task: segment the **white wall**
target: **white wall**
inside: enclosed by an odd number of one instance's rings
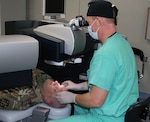
[[[88,2],[92,1],[90,0],[73,0],[75,1],[70,0],[66,0],[66,18],[64,19],[69,20],[79,15],[81,15],[85,17],[86,17],[86,14],[88,6]]]
[[[87,4],[90,0],[73,0],[75,1],[70,0],[66,0],[66,10],[65,19],[68,20],[72,19],[73,18],[78,15],[84,15],[85,17],[87,8],[88,7]],[[42,10],[43,5],[42,1],[44,0],[27,0],[27,19],[34,20],[36,19],[39,20],[43,19],[42,12],[43,14],[43,8]]]
[[[0,20],[1,34],[4,34],[5,32],[5,21],[20,20],[25,20],[26,18],[26,0],[0,0]]]
[[[0,1],[0,36],[1,34],[1,0]]]
[[[27,2],[27,19],[34,20],[39,20],[43,19],[42,12],[43,2],[42,1],[44,0],[26,0]]]
[[[132,46],[136,47],[144,51],[145,55],[149,58],[148,61],[145,66],[145,74],[143,79],[142,79],[139,84],[141,93],[142,92],[145,92],[150,93],[150,51],[150,41],[146,40],[145,39],[146,20],[147,14],[147,8],[150,7],[150,1],[148,0],[109,0],[117,6],[119,10],[118,23],[117,27],[119,32],[127,36],[128,38],[128,40]],[[73,18],[77,15],[81,14],[85,16],[86,16],[87,7],[87,3],[91,0],[73,0],[75,1],[70,0],[66,0],[66,19],[69,20]],[[41,14],[38,10],[29,18],[31,18],[37,15]],[[31,1],[35,1],[37,2],[33,4],[35,5],[41,3],[40,0],[28,0]],[[33,12],[34,10],[30,8]],[[35,7],[34,5],[33,9]]]
[[[145,73],[144,78],[140,81],[139,85],[140,87],[140,91],[150,93],[150,41],[146,40],[145,39],[145,31],[146,27],[147,11],[148,7],[150,7],[150,1],[148,0],[113,0],[109,0],[112,2],[119,8],[118,25],[118,32],[119,32],[126,35],[128,38],[128,40],[132,46],[136,47],[144,51],[145,55],[148,57],[148,61],[145,66]]]

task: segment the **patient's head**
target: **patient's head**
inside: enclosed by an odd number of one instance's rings
[[[64,104],[60,104],[56,99],[55,97],[57,93],[63,91],[67,90],[64,86],[59,84],[58,81],[55,81],[51,79],[47,79],[41,86],[40,89],[42,98],[44,102],[52,107],[58,108],[65,107],[65,106]]]

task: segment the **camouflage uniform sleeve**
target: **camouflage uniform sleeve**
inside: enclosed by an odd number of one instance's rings
[[[23,87],[17,88],[5,90],[0,91],[0,109],[7,110],[24,110],[34,105],[35,103],[31,101],[37,97],[33,89],[29,87],[25,87],[27,86]]]
[[[32,72],[32,82],[33,86],[31,87],[26,86],[22,87],[18,87],[13,89],[3,90],[0,91],[0,109],[7,110],[24,110],[38,103],[43,102],[42,99],[40,92],[39,86],[43,83],[46,79],[51,78],[50,76],[41,70],[37,69],[33,69]]]

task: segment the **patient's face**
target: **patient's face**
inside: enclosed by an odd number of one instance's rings
[[[61,85],[56,81],[50,80],[52,79],[48,79],[44,82],[43,86],[40,87],[42,88],[40,88],[43,101],[52,107],[58,108],[62,107],[66,106],[61,104],[56,100],[56,98],[55,97],[57,93],[63,91],[68,90],[62,85]]]

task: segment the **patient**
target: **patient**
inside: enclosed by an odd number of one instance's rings
[[[64,85],[61,85],[57,82],[59,81],[53,81],[55,80],[48,78],[50,79],[46,79],[44,83],[40,86],[40,90],[43,101],[47,104],[52,107],[59,108],[65,107],[66,106],[65,104],[61,104],[57,101],[55,97],[57,93],[63,91],[67,90]]]

